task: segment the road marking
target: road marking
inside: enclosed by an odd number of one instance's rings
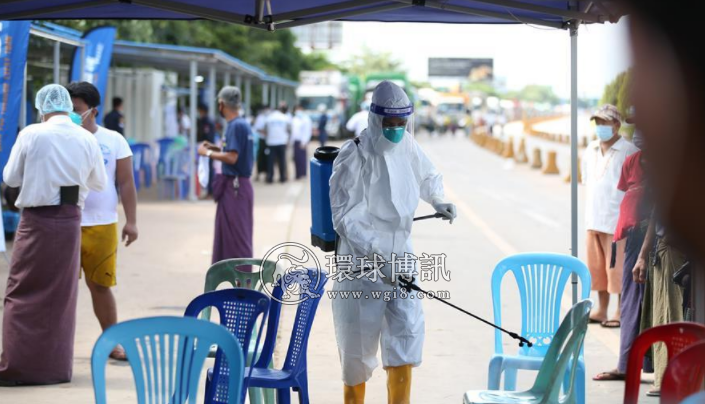
[[[480,230],[491,243],[504,254],[511,255],[518,253],[518,249],[512,245],[496,232],[467,204],[449,187],[445,186],[445,192],[449,199],[453,201],[460,212],[464,214],[471,223]]]
[[[561,227],[560,223],[547,217],[532,210],[527,208],[522,208],[521,211],[526,215],[536,221],[548,227],[556,229],[560,229]]]

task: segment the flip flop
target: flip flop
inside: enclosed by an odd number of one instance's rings
[[[620,328],[621,326],[621,324],[620,320],[606,320],[601,323],[601,326],[605,328]]]
[[[589,323],[596,324],[601,324],[605,322],[607,320],[601,320],[590,317],[589,319]]]
[[[616,371],[618,370],[613,370],[611,371],[603,372],[593,377],[594,382],[595,381],[624,381],[626,377],[626,374]]]
[[[127,361],[127,358],[125,350],[120,346],[118,344],[112,351],[109,356],[112,359],[119,361]]]

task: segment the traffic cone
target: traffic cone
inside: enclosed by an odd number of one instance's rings
[[[581,167],[581,163],[580,158],[578,158],[577,165],[578,179],[582,178]],[[570,183],[572,179],[571,173],[569,169],[569,172],[565,179],[566,184],[567,183]]]
[[[541,169],[543,165],[541,156],[541,152],[540,148],[536,147],[533,151],[533,158],[531,168],[536,169]]]
[[[545,167],[543,168],[542,173],[544,174],[548,174],[552,175],[555,174],[559,174],[559,171],[557,165],[557,153],[554,151],[549,151],[547,157],[547,163]]]
[[[521,137],[520,142],[518,150],[515,156],[515,161],[518,163],[528,163],[528,157],[526,151],[526,149],[525,138]]]
[[[504,149],[502,156],[505,158],[513,158],[515,157],[514,148],[513,138],[511,136],[506,143]]]

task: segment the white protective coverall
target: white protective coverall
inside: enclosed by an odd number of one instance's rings
[[[441,176],[407,129],[400,143],[393,143],[383,136],[382,124],[384,117],[374,112],[374,107],[414,110],[410,100],[401,88],[385,80],[374,90],[368,128],[362,133],[357,142],[350,140],[343,145],[334,163],[330,184],[330,196],[334,228],[339,235],[338,256],[353,255],[353,266],[359,265],[358,257],[372,257],[375,252],[389,262],[392,252],[403,258],[405,253],[412,253],[411,232],[414,213],[421,199],[433,205],[436,210],[451,220],[455,217],[455,206],[443,202],[444,193]],[[418,298],[373,298],[374,291],[391,295],[395,289],[399,295],[400,286],[364,277],[358,279],[356,275],[353,280],[334,281],[333,291],[362,291],[362,298],[342,298],[339,293],[332,303],[336,335],[345,385],[354,386],[369,380],[378,363],[376,356],[381,339],[383,366],[387,368],[408,365],[418,366],[421,362],[424,336],[424,317],[421,303]],[[381,272],[388,273],[388,264]],[[411,128],[411,118],[406,127]]]

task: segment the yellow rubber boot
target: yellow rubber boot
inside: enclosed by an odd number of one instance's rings
[[[344,385],[344,404],[364,404],[365,388],[365,384],[364,382],[357,385],[353,386]]]
[[[402,365],[404,366],[392,367],[387,367],[388,381],[387,385],[388,389],[388,404],[409,404],[410,402],[411,381],[412,365]]]

